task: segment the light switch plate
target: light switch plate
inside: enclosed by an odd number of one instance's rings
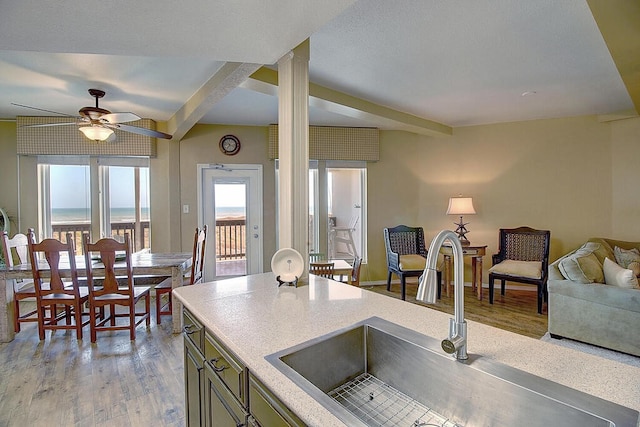
[[[184,214],[188,214],[189,212],[189,206],[188,204],[184,204],[182,208],[182,210]]]

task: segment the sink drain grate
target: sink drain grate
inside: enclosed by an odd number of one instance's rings
[[[426,426],[459,427],[459,425],[438,414],[425,406],[369,374],[365,373],[329,392],[328,395],[334,399],[366,424],[370,426]]]

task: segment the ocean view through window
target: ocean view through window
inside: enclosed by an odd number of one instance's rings
[[[132,243],[132,250],[137,251],[150,248],[149,167],[137,165],[148,165],[148,159],[100,159],[94,158],[78,159],[54,158],[52,163],[41,162],[38,167],[40,191],[39,204],[39,223],[42,238],[50,237],[64,241],[68,232],[73,234],[76,245],[76,253],[82,254],[82,234],[89,234],[92,241],[107,236],[122,240],[125,233],[129,233]],[[91,206],[100,208],[92,212]],[[100,178],[93,182],[94,177]],[[66,160],[72,164],[65,164]]]

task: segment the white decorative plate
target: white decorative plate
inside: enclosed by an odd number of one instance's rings
[[[271,267],[272,271],[281,282],[286,282],[290,283],[295,282],[298,277],[299,279],[304,270],[304,261],[302,255],[294,249],[290,248],[282,248],[275,253],[271,261]]]

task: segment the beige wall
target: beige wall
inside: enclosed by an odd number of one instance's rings
[[[453,229],[458,218],[445,215],[449,197],[461,194],[473,197],[477,214],[467,217],[470,242],[488,245],[488,255],[496,252],[498,228],[524,225],[552,230],[552,260],[575,248],[591,236],[605,236],[625,240],[640,241],[640,225],[637,220],[640,209],[640,170],[636,163],[640,156],[640,118],[601,123],[595,116],[456,128],[452,137],[429,137],[396,131],[380,131],[381,161],[368,164],[368,222],[369,262],[363,269],[362,281],[381,281],[386,279],[386,265],[381,228],[402,224],[424,226],[428,242],[441,228]],[[153,250],[189,250],[191,232],[197,225],[196,164],[201,163],[247,163],[262,164],[264,169],[264,267],[268,271],[271,257],[275,250],[275,183],[273,162],[267,159],[267,127],[197,125],[180,141],[169,141],[159,147],[158,159],[152,160],[152,226],[154,230]],[[15,212],[16,196],[15,124],[0,122],[0,177],[3,183],[0,204]],[[34,158],[21,158],[22,223],[34,223],[36,203]],[[220,154],[218,140],[227,133],[238,135],[243,147],[238,155],[231,157]],[[181,214],[181,204],[189,204],[192,208],[189,214]],[[491,262],[489,255],[485,260],[485,283]]]
[[[461,194],[473,197],[477,214],[464,217],[470,231],[467,236],[472,243],[488,245],[487,254],[497,252],[498,229],[526,225],[536,228],[552,230],[551,255],[555,258],[575,247],[592,235],[612,235],[611,185],[612,179],[610,125],[599,123],[594,116],[567,119],[547,120],[458,128],[450,138],[432,138],[399,132],[381,132],[381,161],[369,166],[369,270],[363,279],[381,280],[386,271],[382,228],[401,224],[424,227],[428,243],[440,229],[454,229],[458,218],[445,215],[449,197]],[[484,277],[487,281],[487,270],[491,265],[490,257],[485,257]]]
[[[18,223],[13,221],[17,221],[18,205],[17,180],[16,181],[17,171],[16,138],[16,124],[11,122],[0,122],[0,207],[4,209],[10,215],[11,227],[10,234],[12,235],[17,231]]]
[[[197,125],[188,132],[180,143],[180,206],[186,204],[190,205],[190,214],[181,214],[182,238],[183,248],[190,248],[193,242],[192,238],[194,229],[198,226],[197,193],[197,165],[218,163],[223,164],[261,164],[263,168],[263,236],[264,250],[263,265],[266,271],[270,271],[270,262],[276,246],[275,219],[275,175],[274,162],[268,159],[267,151],[268,147],[268,127],[213,125]],[[219,141],[221,137],[228,134],[234,134],[241,142],[241,149],[239,153],[233,156],[224,155],[219,149]]]

